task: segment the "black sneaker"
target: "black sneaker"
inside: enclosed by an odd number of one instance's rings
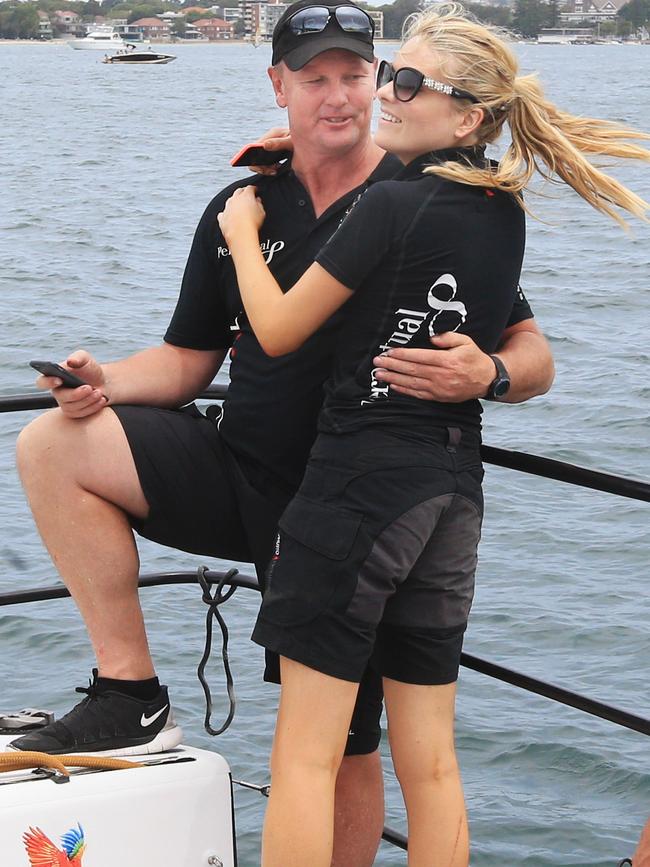
[[[182,738],[182,729],[175,724],[169,702],[167,687],[162,685],[155,700],[145,701],[111,690],[96,692],[97,669],[93,669],[93,679],[88,688],[76,688],[77,692],[86,693],[87,697],[59,720],[40,729],[13,740],[7,745],[10,750],[37,751],[55,755],[73,753],[98,753],[104,755],[140,755],[167,751],[178,745]]]

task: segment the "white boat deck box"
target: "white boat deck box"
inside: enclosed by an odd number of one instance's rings
[[[182,746],[168,753],[129,759],[146,761],[146,767],[106,771],[72,770],[69,782],[57,782],[38,771],[0,772],[0,867],[27,867],[71,864],[79,867],[236,867],[231,778],[228,764],[219,754]],[[39,855],[31,861],[25,835],[32,833],[31,849],[49,850],[50,861]],[[67,853],[79,848],[80,828],[83,834],[84,849],[71,860]],[[0,753],[11,738],[0,736]]]

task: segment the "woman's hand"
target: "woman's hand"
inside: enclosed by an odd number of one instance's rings
[[[256,188],[252,185],[235,190],[226,203],[224,211],[217,215],[218,224],[229,247],[239,239],[258,233],[265,219],[266,215],[260,199],[256,195]]]

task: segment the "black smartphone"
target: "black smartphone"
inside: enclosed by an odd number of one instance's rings
[[[62,383],[62,387],[71,388],[75,388],[83,385],[87,385],[88,383],[64,368],[59,364],[47,361],[30,361],[30,366],[45,376],[57,377],[61,379]]]
[[[261,166],[269,166],[280,162],[286,159],[292,155],[292,151],[288,150],[270,151],[265,149],[262,143],[257,142],[245,145],[231,160],[231,165],[235,167],[252,165]]]

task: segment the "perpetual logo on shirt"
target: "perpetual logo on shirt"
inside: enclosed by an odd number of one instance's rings
[[[266,264],[270,264],[275,254],[281,251],[285,248],[285,242],[282,240],[274,240],[268,239],[260,243],[260,249],[264,256]],[[217,259],[231,256],[231,252],[227,246],[217,246]]]
[[[466,322],[468,313],[464,303],[455,299],[458,287],[455,277],[451,274],[442,274],[430,288],[426,297],[427,309],[422,310],[399,308],[395,311],[396,319],[393,332],[378,348],[380,353],[395,348],[405,348],[412,344],[416,336],[423,333],[430,337],[449,331],[456,331]],[[361,400],[361,405],[368,405],[380,400],[386,400],[389,396],[389,384],[377,380],[376,375],[379,368],[372,368],[370,375],[370,391],[367,397]]]

